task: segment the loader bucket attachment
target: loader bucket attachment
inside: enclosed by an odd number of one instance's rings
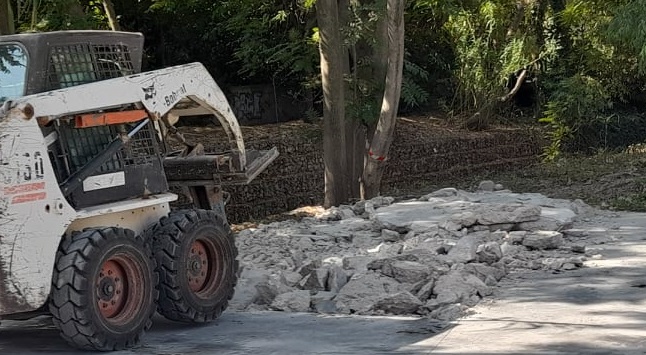
[[[212,183],[215,179],[219,179],[222,185],[242,185],[250,183],[256,176],[266,169],[269,164],[277,158],[279,154],[276,148],[268,150],[252,150],[250,149],[245,152],[246,156],[246,167],[236,167],[236,159],[232,153],[212,155],[176,156],[169,156],[164,159],[164,167],[168,181],[172,181],[191,182],[194,186],[201,182],[206,183]]]

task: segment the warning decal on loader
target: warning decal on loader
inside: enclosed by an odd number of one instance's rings
[[[13,186],[5,187],[4,186],[3,191],[4,195],[13,195],[43,190],[45,189],[45,182],[39,182],[37,183],[33,183]]]
[[[20,195],[14,196],[12,199],[11,204],[17,204],[31,202],[42,200],[43,200],[47,197],[47,193],[45,192],[37,192],[39,193],[35,193]]]
[[[36,201],[46,199],[47,193],[41,190],[45,190],[45,182],[39,182],[37,183],[32,183],[20,185],[4,187],[2,191],[5,196],[13,196],[11,200],[11,204],[17,204]]]

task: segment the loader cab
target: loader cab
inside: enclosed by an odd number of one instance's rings
[[[140,33],[101,31],[63,31],[61,32],[34,33],[0,36],[0,103],[9,99],[135,74],[141,71],[142,52],[144,39]],[[69,202],[76,208],[80,208],[163,192],[168,189],[162,166],[162,144],[157,138],[154,127],[151,122],[134,137],[129,145],[118,152],[102,165],[87,181],[94,181],[109,178],[120,183],[108,188],[95,189],[88,187],[76,191],[67,196]],[[80,126],[74,117],[64,117],[50,124],[41,126],[43,135],[52,139],[48,151],[57,179],[60,184],[72,176],[94,158],[119,134],[130,129],[128,125],[112,125]]]
[[[0,36],[0,97],[15,97],[34,94],[81,84],[139,73],[141,69],[144,37],[138,33],[103,31],[62,31],[58,32],[34,33]]]

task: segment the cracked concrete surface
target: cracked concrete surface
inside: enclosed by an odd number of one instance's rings
[[[600,253],[602,258],[587,261],[585,268],[557,273],[546,271],[518,270],[498,285],[494,294],[475,307],[471,315],[449,324],[424,318],[400,317],[326,316],[311,314],[272,312],[226,312],[218,322],[204,326],[187,326],[158,319],[141,346],[121,354],[397,354],[646,354],[646,213],[615,213],[576,223],[574,227],[587,232],[586,244]],[[53,354],[67,354],[70,350],[45,317],[25,322],[5,322],[0,329],[0,352],[30,354],[45,352]]]

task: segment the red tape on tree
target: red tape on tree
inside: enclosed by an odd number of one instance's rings
[[[372,150],[369,150],[368,154],[371,158],[376,160],[379,161],[383,161],[387,158],[384,156],[378,156],[374,154]]]

